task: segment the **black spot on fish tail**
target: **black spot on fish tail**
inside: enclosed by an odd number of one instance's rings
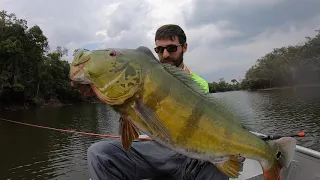
[[[204,102],[200,99],[195,105],[195,106],[193,109],[191,114],[187,120],[184,127],[178,134],[179,134],[176,140],[179,144],[183,144],[187,143],[187,139],[189,139],[185,137],[192,137],[196,130],[197,130],[200,120],[200,119],[204,112],[203,103]]]

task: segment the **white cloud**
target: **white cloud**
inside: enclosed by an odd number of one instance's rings
[[[308,16],[304,14],[303,18],[299,19],[299,14],[292,10],[287,12],[280,9],[287,6],[283,6],[277,11],[281,4],[292,2],[287,0],[262,0],[258,1],[252,0],[236,1],[226,0],[187,0],[183,1],[163,0],[146,0],[136,1],[132,0],[112,1],[95,0],[91,1],[80,0],[74,1],[51,0],[46,1],[38,0],[26,1],[18,0],[12,1],[4,0],[0,2],[0,6],[9,12],[15,13],[20,18],[26,19],[30,26],[37,24],[43,29],[45,35],[49,38],[50,46],[54,48],[59,45],[67,47],[70,53],[76,48],[93,45],[98,48],[111,47],[118,47],[133,48],[143,45],[152,49],[154,45],[154,35],[157,28],[164,24],[170,23],[179,24],[186,32],[190,49],[185,55],[185,60],[190,69],[203,76],[210,82],[224,76],[227,80],[242,77],[247,69],[254,63],[256,59],[271,51],[273,48],[296,43],[303,41],[305,36],[313,36],[315,29],[319,28],[319,18],[314,18],[319,12],[308,12]],[[247,19],[246,12],[250,12],[250,8],[253,10],[259,8],[256,12],[262,11],[261,17],[268,17],[268,22],[265,29],[257,25],[257,19]],[[272,12],[283,13],[280,20],[278,15],[273,17],[276,23],[272,24]],[[316,3],[315,0],[307,0],[303,3],[312,3]],[[193,17],[201,17],[201,23],[196,24],[198,19]],[[291,12],[299,21],[292,20]],[[299,3],[289,7],[296,6],[299,10]],[[269,12],[271,7],[276,10]],[[192,20],[193,26],[190,26]],[[213,10],[216,14],[212,14]]]
[[[250,54],[256,58],[251,60],[251,64],[256,59],[261,57],[267,53],[271,52],[275,48],[279,48],[285,46],[292,45],[296,45],[304,42],[306,36],[315,36],[316,34],[315,30],[320,29],[320,25],[318,23],[320,20],[320,15],[307,21],[302,22],[298,22],[294,24],[290,23],[287,23],[279,27],[275,28],[266,29],[265,31],[254,37],[248,43],[244,43],[240,45],[230,47],[229,49],[236,52],[240,52]]]
[[[244,34],[240,32],[231,28],[229,28],[229,22],[225,21],[218,21],[218,22],[214,24],[210,24],[200,25],[199,27],[195,28],[186,28],[185,32],[187,35],[189,46],[189,52],[191,49],[191,51],[195,48],[201,46],[199,47],[207,46],[205,47],[211,46],[212,43],[217,44],[218,44],[227,38],[238,37],[243,35]]]
[[[260,1],[252,0],[226,0],[226,2],[239,6],[255,6],[253,7],[261,6],[259,7],[273,6],[285,1],[288,1],[286,0],[258,0]]]

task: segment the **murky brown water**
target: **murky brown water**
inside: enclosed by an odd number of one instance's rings
[[[0,140],[1,144],[0,153],[0,179],[4,180],[8,179],[12,180],[33,179],[51,179],[88,180],[89,178],[87,170],[86,157],[87,148],[93,143],[100,140],[102,138],[62,132],[44,129],[6,122],[0,121]],[[320,151],[320,95],[319,90],[307,90],[294,93],[288,92],[231,92],[215,94],[213,95],[231,100],[231,104],[246,126],[252,130],[268,134],[291,133],[302,131],[308,132],[306,137],[298,139],[298,144]],[[1,112],[0,116],[13,120],[29,123],[58,128],[97,133],[114,134],[118,134],[118,115],[103,104],[83,104],[81,105],[69,106],[58,108],[45,108],[34,110]]]

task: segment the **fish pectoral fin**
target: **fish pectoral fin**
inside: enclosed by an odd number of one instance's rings
[[[153,135],[153,136],[157,137],[166,142],[168,142],[168,143],[173,141],[169,132],[169,131],[158,117],[153,111],[152,109],[151,109],[146,105],[139,99],[137,99],[135,103],[132,106],[132,107],[137,114],[148,127]]]
[[[238,158],[242,158],[237,155],[236,155],[234,156],[233,156],[228,160],[223,163],[215,163],[214,165],[223,173],[231,178],[237,178],[240,174],[241,171],[243,171],[243,162],[244,160]]]
[[[121,116],[119,122],[120,120],[119,125],[120,126],[119,128],[121,136],[121,140],[122,146],[127,152],[129,150],[133,141],[138,138],[140,133],[139,132],[138,128],[133,124],[129,117],[123,116]]]

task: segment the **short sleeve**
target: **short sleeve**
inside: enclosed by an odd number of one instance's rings
[[[190,72],[191,77],[206,91],[204,92],[209,92],[209,87],[208,82],[198,75],[192,72]]]

